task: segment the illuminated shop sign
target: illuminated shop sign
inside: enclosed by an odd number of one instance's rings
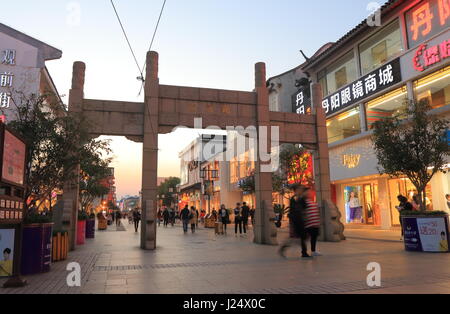
[[[293,112],[299,114],[311,114],[311,100],[310,93],[305,89],[310,88],[309,84],[307,87],[303,87],[298,90],[292,97]]]
[[[428,44],[423,44],[418,47],[414,56],[413,61],[413,65],[414,69],[421,72],[434,65],[450,57],[450,40],[446,40],[441,43],[437,45],[432,46],[428,46]]]
[[[358,80],[346,86],[323,100],[322,105],[326,112],[327,116],[331,115],[349,106],[356,104],[366,98],[392,86],[402,81],[400,59],[396,59],[391,62],[376,70],[364,76]]]
[[[358,167],[360,163],[361,157],[361,155],[359,154],[344,154],[342,157],[342,162],[343,166],[349,169],[353,169]]]
[[[432,37],[450,26],[450,0],[428,0],[421,2],[416,6],[407,12],[405,16],[406,20],[407,31],[409,47],[411,48],[415,47],[424,41]]]

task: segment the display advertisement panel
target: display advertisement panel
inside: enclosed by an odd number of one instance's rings
[[[0,277],[9,277],[13,275],[14,246],[15,234],[15,229],[0,229]]]
[[[440,252],[449,252],[448,239],[448,234],[447,219],[442,217],[432,218],[413,218],[407,217],[403,218],[403,222],[406,251]]]
[[[18,185],[23,186],[24,182],[25,162],[26,146],[22,141],[7,130],[5,130],[4,137],[3,158],[2,177],[2,181],[10,182],[10,183]]]

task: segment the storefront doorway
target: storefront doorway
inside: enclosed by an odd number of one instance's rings
[[[344,190],[344,195],[346,214],[346,222],[349,224],[374,225],[381,225],[381,220],[378,203],[378,183],[366,183],[366,184],[346,186]]]

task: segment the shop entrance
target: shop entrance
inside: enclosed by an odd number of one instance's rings
[[[344,190],[344,195],[346,214],[346,222],[349,224],[372,225],[377,226],[381,224],[381,220],[378,203],[378,183],[366,183],[359,185],[346,186]]]

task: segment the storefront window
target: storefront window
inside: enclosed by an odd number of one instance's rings
[[[395,179],[389,180],[390,197],[391,213],[392,225],[396,226],[400,226],[400,216],[399,212],[396,207],[400,204],[397,198],[400,195],[407,197],[409,202],[413,202],[413,196],[418,194],[417,190],[410,180],[406,178],[402,178],[400,179]],[[426,189],[427,199],[426,204],[427,210],[431,211],[434,209],[432,199],[431,185],[428,185]]]
[[[328,120],[327,119],[328,142],[332,143],[361,133],[360,112],[359,107],[357,107],[341,114]]]
[[[327,68],[326,73],[327,73],[326,78],[327,96],[348,84],[356,80],[358,76],[356,64],[353,51],[343,57],[339,60]]]
[[[346,216],[346,224],[356,224],[379,225],[381,224],[381,216],[378,201],[378,184],[374,183],[367,183],[365,184],[350,186],[346,186],[344,190],[344,197]]]
[[[361,44],[359,48],[360,50],[360,57],[362,70],[362,74],[364,75],[379,67],[390,60],[400,55],[403,50],[399,22],[395,21],[373,36]]]
[[[415,96],[418,101],[426,100],[434,108],[438,108],[450,104],[450,66],[443,69],[421,79],[415,82],[414,83],[415,92]]]
[[[406,86],[398,89],[384,95],[371,101],[366,104],[366,108],[367,124],[370,130],[373,127],[374,123],[382,119],[391,117],[397,114],[399,114],[404,110],[407,103],[407,91]]]

